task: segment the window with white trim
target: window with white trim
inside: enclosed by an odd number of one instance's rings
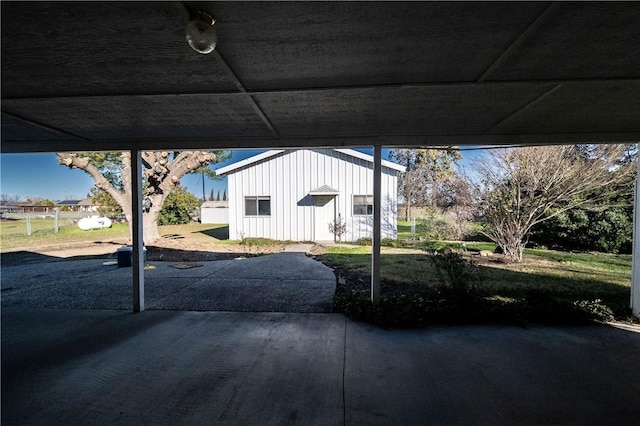
[[[270,216],[270,196],[248,196],[244,198],[245,202],[245,216]]]
[[[353,195],[353,216],[364,215],[373,215],[373,195]]]

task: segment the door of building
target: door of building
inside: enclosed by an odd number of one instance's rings
[[[335,205],[336,195],[320,195],[314,196],[315,200],[314,214],[315,228],[315,241],[334,241],[334,235],[329,230],[329,224],[334,221],[336,216],[335,209],[336,203]]]

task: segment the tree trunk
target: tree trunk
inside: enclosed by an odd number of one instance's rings
[[[513,262],[522,262],[523,258],[523,252],[525,244],[521,239],[515,238],[511,238],[499,244],[499,245],[503,250],[504,254],[507,258]]]
[[[152,209],[148,212],[143,214],[143,234],[144,244],[147,245],[152,244],[160,238],[159,230],[157,221],[160,209]]]
[[[143,212],[143,227],[144,241],[145,245],[153,243],[159,239],[160,239],[158,224],[158,217],[164,203],[166,196],[158,194],[149,197],[151,200],[151,206],[148,212]]]

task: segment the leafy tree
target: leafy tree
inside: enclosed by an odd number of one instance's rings
[[[163,207],[158,216],[158,225],[176,225],[189,223],[191,216],[201,204],[201,200],[197,197],[189,192],[182,185],[177,185],[171,193],[167,196]]]
[[[613,194],[620,196],[631,192],[633,187],[636,151],[633,145],[600,145],[546,146],[493,150],[475,163],[475,176],[473,183],[478,192],[480,212],[485,224],[484,234],[499,245],[510,260],[518,262],[522,260],[523,251],[533,226],[576,208],[588,208],[601,205],[604,200],[611,199]]]
[[[395,149],[390,151],[389,158],[406,167],[406,171],[400,174],[399,179],[398,190],[404,201],[406,207],[404,219],[409,220],[411,216],[411,207],[427,205],[437,207],[441,195],[441,191],[446,182],[454,176],[453,166],[461,157],[459,152],[454,146],[446,149]]]
[[[221,200],[226,201],[227,201],[227,190],[225,189],[223,193],[223,199]]]
[[[215,190],[211,189],[210,194],[208,200],[209,201],[213,201],[215,200],[214,195],[214,191]]]
[[[150,202],[149,209],[144,209],[143,218],[143,231],[145,244],[149,244],[159,239],[158,222],[158,216],[167,197],[179,183],[180,179],[188,173],[200,172],[202,167],[225,158],[227,153],[220,151],[161,151],[153,152],[149,151],[142,153],[143,174],[146,181],[146,196]],[[95,152],[57,153],[58,163],[71,168],[78,168],[88,173],[93,178],[95,186],[100,190],[107,192],[121,208],[128,222],[132,221],[131,188],[132,177],[131,162],[131,155],[129,151],[121,152]]]
[[[94,186],[90,191],[90,195],[94,203],[97,207],[98,212],[100,215],[114,219],[120,218],[123,212],[122,208],[113,198],[108,192],[101,190]]]
[[[216,201],[221,201],[220,192],[218,189]]]
[[[613,253],[625,252],[629,254],[631,250],[633,227],[633,197],[629,196],[624,200],[612,200],[601,207],[589,209],[577,208],[560,214],[546,221],[535,226],[532,231],[530,240],[536,244],[543,245],[551,248],[569,250],[592,250]]]

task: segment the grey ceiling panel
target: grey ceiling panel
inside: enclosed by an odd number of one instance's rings
[[[502,143],[554,143],[566,136],[574,142],[592,136],[599,141],[640,140],[638,99],[640,74],[640,3],[544,2],[12,2],[1,2],[1,46],[2,134],[3,152],[50,150],[84,148],[84,142],[102,149],[127,149],[131,147],[232,145],[237,147],[306,146],[359,145],[375,138],[388,144],[419,144],[428,141]],[[217,17],[218,46],[213,54],[199,56],[188,47],[184,33],[190,10],[204,9]]]
[[[633,81],[589,82],[566,83],[548,96],[524,109],[499,125],[494,130],[501,133],[528,133],[532,132],[547,133],[593,132],[598,133],[640,132],[640,80]]]
[[[180,3],[125,2],[80,2],[58,3],[2,2],[2,98],[142,94],[193,93],[236,91],[234,83],[211,55],[200,55],[191,50],[185,40],[185,26],[188,21],[188,13]]]
[[[543,3],[514,3],[398,2],[307,2],[303,8],[299,2],[278,2],[250,3],[215,3],[214,8],[219,19],[219,49],[248,89],[257,90],[292,88],[311,88],[453,81],[475,81],[510,44],[547,6]]]
[[[274,122],[281,136],[307,136],[330,135],[335,136],[445,134],[467,134],[482,133],[504,118],[526,105],[552,88],[554,84],[500,84],[470,85],[408,86],[397,88],[364,88],[360,89],[304,91],[286,94],[265,94],[254,97],[267,116]]]
[[[253,137],[270,135],[269,130],[251,108],[246,96],[222,95],[183,95],[177,96],[102,97],[84,98],[8,100],[3,102],[3,109],[46,125],[51,125],[91,140],[163,138],[175,138],[179,139],[205,137],[215,138],[228,137]]]
[[[1,125],[2,139],[6,141],[28,141],[32,140],[39,141],[60,141],[78,138],[60,131],[42,126],[32,122],[24,120],[20,118],[3,113],[1,119]]]
[[[527,80],[624,78],[637,77],[640,69],[640,2],[563,2],[554,4],[535,27],[488,78],[492,80]]]

